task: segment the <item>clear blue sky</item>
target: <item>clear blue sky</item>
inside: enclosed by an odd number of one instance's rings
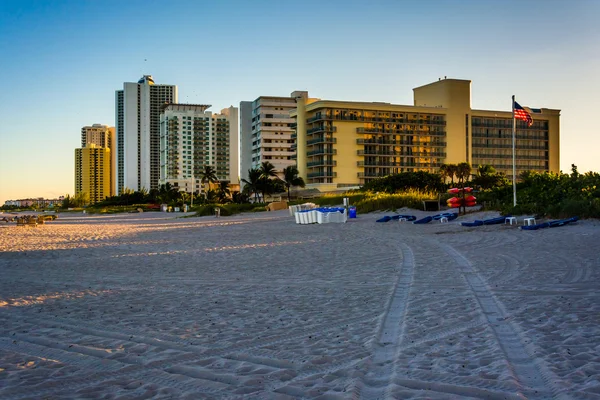
[[[0,204],[9,199],[32,197],[51,197],[74,192],[74,149],[80,146],[80,127],[97,123],[114,126],[114,91],[148,73],[154,76],[156,83],[177,84],[180,102],[213,104],[213,111],[264,95],[288,95],[295,90],[308,90],[312,97],[340,100],[392,102],[398,104],[412,104],[412,88],[446,77],[472,80],[472,107],[509,111],[513,93],[522,105],[561,109],[561,170],[568,171],[574,162],[581,172],[600,169],[600,131],[596,116],[600,103],[600,0],[552,1],[374,1],[155,1],[52,1],[0,0],[0,75],[4,81],[0,95]]]

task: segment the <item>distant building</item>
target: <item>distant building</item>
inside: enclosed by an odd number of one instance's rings
[[[221,181],[226,181],[234,185],[239,183],[238,166],[238,148],[239,144],[238,121],[238,109],[234,107],[223,109],[220,114],[214,114],[207,110],[210,105],[184,104],[168,104],[163,106],[163,111],[160,118],[160,185],[169,183],[183,191],[198,193],[202,191],[201,175],[205,166],[212,166],[216,171],[217,178]]]
[[[59,198],[55,199],[34,198],[23,199],[13,200],[5,200],[4,206],[29,207],[33,206],[42,208],[43,207],[54,207],[61,206],[65,196],[60,196]]]
[[[444,79],[414,89],[414,105],[398,105],[386,103],[338,101],[303,98],[291,115],[296,122],[294,135],[297,139],[296,152],[299,172],[310,187],[328,190],[361,185],[375,178],[396,173],[421,170],[437,172],[442,164],[467,162],[474,166],[488,164],[512,178],[512,112],[471,109],[471,80]],[[532,110],[533,126],[517,119],[516,144],[517,175],[525,170],[559,172],[559,126],[560,110],[544,109]]]
[[[115,95],[116,109],[116,185],[117,193],[121,194],[125,187],[136,191],[144,188],[148,190],[157,188],[160,175],[160,115],[163,105],[167,103],[176,103],[178,99],[177,86],[171,85],[155,85],[152,76],[146,74],[136,83],[123,83],[123,90],[117,90]]]
[[[115,137],[115,128],[100,124],[94,124],[91,126],[86,126],[82,127],[81,132],[81,148],[85,147],[90,144],[94,144],[98,147],[106,147],[113,150],[113,148]]]
[[[115,195],[111,189],[111,152],[109,148],[103,147],[99,147],[94,144],[90,144],[83,148],[75,149],[75,194],[84,193],[88,194],[90,203],[96,203],[103,200],[107,197]]]
[[[92,144],[98,147],[110,148],[110,173],[109,175],[112,195],[116,194],[116,181],[115,140],[115,128],[100,124],[94,124],[91,126],[84,126],[81,130],[81,149]]]
[[[290,112],[296,108],[297,97],[302,98],[308,97],[308,92],[296,91],[289,97],[260,96],[252,102],[240,102],[241,152],[240,168],[242,178],[247,179],[249,169],[260,167],[262,162],[267,161],[274,165],[281,178],[284,168],[296,164],[293,146],[295,141],[292,137],[294,120],[290,116]]]

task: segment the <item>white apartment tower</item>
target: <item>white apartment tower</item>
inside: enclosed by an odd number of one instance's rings
[[[220,114],[214,114],[207,110],[211,105],[185,104],[168,104],[163,106],[163,111],[160,117],[160,185],[169,183],[182,191],[198,193],[202,191],[202,184],[200,176],[205,166],[212,166],[216,171],[217,178],[221,181],[227,181],[233,184],[239,184],[238,163],[238,156],[239,136],[237,124],[238,116],[238,109],[234,107],[223,109]]]
[[[136,83],[124,82],[122,90],[117,90],[115,98],[116,104],[116,185],[117,193],[121,194],[124,188],[139,190],[143,188],[149,190],[157,188],[160,175],[160,116],[162,108],[166,103],[176,103],[178,100],[177,85],[155,85],[151,75],[145,75]]]
[[[262,96],[251,102],[240,102],[241,114],[240,118],[241,134],[241,177],[247,179],[248,170],[252,168],[259,168],[262,162],[267,161],[274,165],[281,178],[282,171],[285,167],[297,164],[294,158],[295,152],[292,148],[295,141],[292,137],[292,125],[294,121],[290,116],[290,111],[296,110],[296,96],[308,97],[308,92],[294,92],[292,96],[285,97]]]

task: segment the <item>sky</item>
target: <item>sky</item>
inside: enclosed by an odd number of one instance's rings
[[[294,90],[308,90],[311,97],[335,100],[386,102],[413,105],[412,89],[443,77],[472,80],[472,108],[510,111],[512,94],[522,106],[561,109],[560,168],[567,173],[575,163],[580,172],[600,171],[600,128],[595,116],[600,104],[600,0],[520,0],[407,1],[396,0],[260,1],[144,0],[52,1],[0,0],[0,76],[4,81],[0,95],[0,206],[7,200],[34,197],[54,198],[74,192],[74,149],[80,146],[81,127],[98,123],[115,126],[115,90],[123,88],[123,82],[135,82],[144,74],[151,74],[157,84],[178,84],[180,103],[212,104],[212,112],[263,96],[287,96]]]

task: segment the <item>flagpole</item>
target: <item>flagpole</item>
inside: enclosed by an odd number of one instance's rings
[[[513,206],[517,206],[516,182],[516,131],[515,108],[515,97],[513,94],[512,99],[512,159],[513,175],[512,179],[513,183]]]

